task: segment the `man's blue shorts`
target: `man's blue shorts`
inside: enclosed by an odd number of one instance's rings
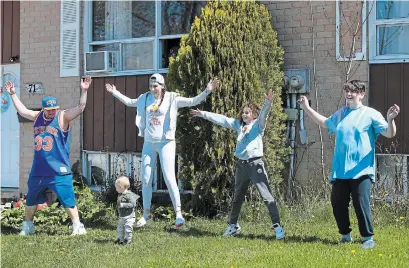
[[[64,208],[71,208],[76,206],[75,194],[73,185],[72,174],[60,176],[29,176],[28,183],[28,190],[26,202],[26,206],[32,206],[46,202],[47,200],[45,193],[46,189],[50,189],[56,193],[58,197],[60,202]]]

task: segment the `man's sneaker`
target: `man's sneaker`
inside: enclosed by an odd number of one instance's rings
[[[228,228],[227,229],[223,235],[224,236],[234,236],[240,233],[241,233],[241,228],[238,223],[234,224],[229,224]]]
[[[126,238],[122,244],[124,245],[128,245],[132,243],[132,240],[128,240]]]
[[[31,222],[27,221],[23,221],[21,233],[20,231],[19,235],[28,235],[33,234],[35,233],[35,229],[34,224],[30,221]]]
[[[81,222],[80,224],[73,225],[72,228],[72,234],[71,234],[72,236],[81,235],[85,235],[86,233],[86,231],[84,226]]]
[[[280,240],[284,238],[285,236],[285,232],[283,228],[279,223],[275,223],[274,225],[273,223],[273,229],[275,233],[277,241],[278,240]]]
[[[183,218],[176,218],[175,227],[177,229],[178,229],[184,225],[185,223],[185,219]]]
[[[363,242],[362,244],[362,248],[365,249],[370,249],[375,247],[375,241],[373,239],[369,239],[369,240]]]
[[[142,216],[136,223],[135,226],[136,228],[140,228],[147,224],[148,223],[152,221],[152,216],[151,214],[146,218]]]

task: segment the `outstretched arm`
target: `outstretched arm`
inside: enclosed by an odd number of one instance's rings
[[[191,116],[196,117],[201,117],[211,122],[216,124],[236,131],[240,131],[240,124],[239,120],[227,117],[226,116],[214,113],[202,111],[198,109],[195,110],[191,109],[190,112]]]
[[[388,109],[387,115],[388,129],[385,131],[381,132],[382,135],[388,138],[391,138],[395,136],[396,134],[396,125],[394,121],[394,120],[399,113],[400,112],[400,108],[398,105],[394,104],[393,106]]]
[[[7,81],[5,85],[6,90],[9,94],[18,113],[23,117],[29,120],[34,121],[39,113],[41,111],[34,111],[26,108],[24,104],[20,101],[16,94],[15,88],[13,83],[9,81]]]
[[[135,99],[131,99],[128,97],[122,94],[117,90],[115,86],[110,84],[106,84],[106,90],[112,94],[112,95],[123,103],[127,106],[132,107],[136,107],[137,105],[137,98]]]
[[[69,109],[65,111],[64,110],[63,119],[63,123],[64,127],[68,126],[69,122],[70,122],[80,115],[84,110],[86,105],[87,99],[87,91],[89,88],[92,82],[92,80],[90,76],[86,76],[81,82],[80,86],[82,90],[80,100],[78,105]]]
[[[191,98],[179,97],[181,96],[176,97],[176,103],[178,108],[195,106],[199,104],[205,100],[208,94],[209,95],[213,90],[217,89],[219,83],[217,79],[212,79],[208,84],[205,90],[200,94],[195,97]]]
[[[265,101],[260,112],[260,114],[258,118],[258,123],[261,130],[263,130],[265,129],[269,113],[270,112],[273,98],[273,94],[271,89],[268,93],[269,94],[265,94]]]
[[[326,128],[325,122],[328,118],[320,114],[310,107],[309,104],[308,100],[305,96],[301,96],[298,102],[301,106],[301,107],[304,111],[315,123],[320,125],[321,127]]]

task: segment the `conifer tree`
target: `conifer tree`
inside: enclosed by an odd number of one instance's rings
[[[210,95],[205,103],[197,108],[236,118],[242,106],[248,102],[255,102],[261,107],[264,101],[264,94],[271,88],[274,93],[274,100],[264,137],[264,158],[268,168],[270,182],[273,186],[281,182],[282,161],[287,151],[284,147],[284,123],[285,116],[282,111],[281,90],[283,77],[282,66],[284,53],[277,40],[277,34],[273,29],[270,20],[271,16],[264,4],[254,1],[211,1],[203,8],[200,18],[196,18],[188,35],[182,38],[179,52],[175,59],[171,58],[167,80],[169,90],[181,92],[185,96],[196,96],[206,87],[208,81],[215,76],[220,80],[219,88]],[[179,178],[183,179],[183,184],[192,186],[194,190],[193,199],[193,207],[195,212],[202,215],[213,216],[218,213],[227,211],[230,205],[235,166],[234,152],[237,136],[234,132],[199,118],[190,119],[188,109],[179,110],[177,140],[179,153],[182,157],[181,171]]]

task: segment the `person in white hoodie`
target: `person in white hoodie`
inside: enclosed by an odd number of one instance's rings
[[[185,220],[182,215],[179,189],[177,185],[175,173],[175,157],[176,149],[175,136],[177,116],[177,112],[178,108],[195,106],[203,102],[210,93],[218,87],[218,82],[215,78],[209,82],[205,90],[200,94],[193,98],[187,98],[181,97],[178,93],[166,91],[165,80],[161,74],[156,73],[151,76],[149,80],[149,91],[141,95],[136,99],[130,99],[119,92],[114,85],[106,84],[106,90],[127,106],[136,107],[137,113],[135,122],[139,130],[139,136],[144,137],[144,141],[142,153],[142,186],[143,208],[143,216],[137,221],[136,226],[138,228],[142,227],[152,220],[152,216],[150,212],[152,195],[152,174],[156,164],[157,156],[159,153],[160,162],[165,181],[173,204],[176,216],[175,228],[179,228],[184,225]]]
[[[247,104],[242,108],[238,119],[231,118],[218,114],[198,110],[191,110],[190,114],[194,117],[201,117],[211,122],[235,131],[238,134],[236,148],[234,155],[237,158],[235,176],[234,196],[227,229],[223,236],[235,236],[241,232],[241,228],[238,222],[239,215],[250,181],[256,186],[268,209],[277,241],[285,237],[285,232],[280,223],[280,219],[277,205],[270,188],[266,168],[262,159],[263,155],[263,143],[262,138],[267,122],[267,118],[272,104],[273,94],[270,90],[266,96],[265,102],[260,112],[259,106],[252,104]]]

